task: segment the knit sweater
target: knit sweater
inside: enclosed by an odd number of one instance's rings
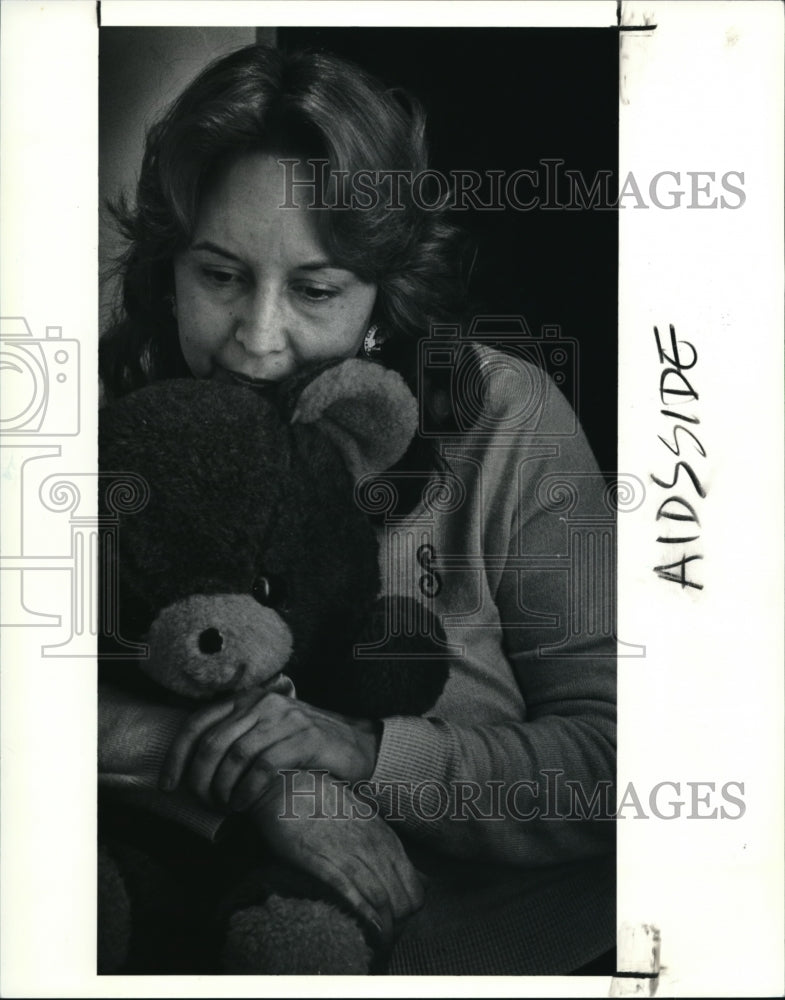
[[[613,851],[615,758],[614,520],[605,483],[572,410],[552,380],[526,362],[482,347],[475,396],[482,399],[482,412],[470,430],[437,440],[443,466],[416,509],[402,519],[391,515],[379,531],[383,591],[416,595],[441,617],[452,654],[450,674],[441,697],[425,718],[385,718],[375,773],[365,791],[415,847],[424,851],[431,880],[428,905],[406,928],[393,957],[391,972],[550,973],[570,970],[612,946],[614,929],[612,865],[597,859]],[[103,787],[123,791],[124,797],[214,837],[223,820],[183,792],[168,796],[154,790],[158,768],[182,716],[105,689],[100,698],[99,753]]]

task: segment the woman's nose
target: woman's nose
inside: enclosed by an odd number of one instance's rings
[[[286,323],[284,307],[275,289],[268,288],[258,290],[248,301],[245,308],[238,314],[235,336],[249,354],[265,355],[282,351],[286,345]]]

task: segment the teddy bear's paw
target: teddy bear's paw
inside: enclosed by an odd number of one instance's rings
[[[249,907],[234,913],[230,919],[223,954],[224,971],[232,974],[309,975],[364,975],[369,973],[373,955],[356,920],[324,901],[287,898],[271,895],[263,905]]]

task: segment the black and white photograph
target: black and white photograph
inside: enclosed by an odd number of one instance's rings
[[[615,461],[617,30],[609,29],[277,29],[211,62],[148,129],[136,192],[112,214],[131,240],[120,265],[121,303],[102,338],[100,372],[106,400],[98,446],[106,515],[127,472],[141,495],[116,517],[117,560],[106,564],[102,595],[119,594],[99,670],[100,854],[98,909],[100,972],[536,975],[615,970]],[[164,80],[171,43],[202,48],[210,31],[102,28],[99,39],[101,167],[112,170],[114,147],[145,79]],[[531,98],[559,60],[569,67],[544,107]],[[603,458],[601,471],[580,420],[581,387],[591,386],[586,413]],[[153,680],[147,702],[129,696],[140,672]],[[145,643],[149,651],[129,664],[127,643]],[[579,202],[600,183],[598,211]],[[156,898],[134,903],[148,884]],[[154,799],[139,802],[144,781]]]
[[[37,23],[19,0],[3,11],[3,302],[2,307],[3,991],[15,996],[266,995],[269,991],[391,995],[440,988],[477,995],[768,995],[783,978],[782,383],[782,10],[775,2],[392,4],[44,2]]]

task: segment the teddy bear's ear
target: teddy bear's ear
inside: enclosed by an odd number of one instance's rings
[[[313,424],[327,434],[342,452],[352,474],[356,477],[389,469],[402,457],[411,442],[417,426],[417,403],[400,374],[375,363],[358,359],[348,359],[319,372],[300,393],[291,418],[292,423]]]

